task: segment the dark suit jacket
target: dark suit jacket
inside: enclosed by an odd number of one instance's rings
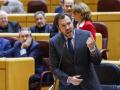
[[[11,44],[9,40],[2,38],[0,38],[0,51],[5,51],[11,48]]]
[[[61,6],[57,6],[55,9],[55,13],[63,13],[64,11],[64,10]]]
[[[67,48],[65,44],[66,42],[64,36],[60,33],[59,33],[50,40],[50,58],[51,63],[53,68],[53,72],[60,81],[59,88],[59,90],[80,90],[81,86],[82,88],[82,90],[101,90],[99,84],[99,82],[96,75],[93,65],[93,63],[96,64],[100,64],[101,60],[101,57],[97,48],[96,51],[95,55],[92,55],[89,50],[86,44],[86,42],[90,34],[90,32],[86,31],[79,30],[75,30],[75,45],[74,49],[75,51],[74,58],[72,61],[72,57],[70,53],[69,53]],[[76,75],[80,75],[82,76],[80,77],[84,79],[82,83],[79,85],[75,86],[71,84],[68,84],[67,81],[68,76],[73,76]],[[60,68],[58,68],[60,61],[61,60]]]
[[[50,33],[51,29],[52,29],[51,25],[47,24],[46,25],[40,28],[36,26],[34,26],[30,27],[31,32],[34,33]]]
[[[19,32],[19,31],[21,28],[19,24],[20,23],[15,22],[11,22],[9,21],[7,26],[3,28],[1,26],[0,29],[0,33],[15,33]]]
[[[38,73],[42,71],[42,67],[41,69],[42,62],[42,58],[41,53],[39,47],[40,47],[38,43],[36,41],[32,41],[32,43],[28,49],[27,48],[27,53],[22,55],[20,55],[21,46],[21,42],[19,41],[15,41],[17,42],[13,45],[15,46],[9,50],[5,51],[6,52],[1,52],[0,55],[0,57],[33,57],[35,59],[35,63],[36,73]],[[41,71],[37,71],[40,70],[41,70]]]

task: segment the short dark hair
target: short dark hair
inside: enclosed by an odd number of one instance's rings
[[[57,25],[55,26],[59,27],[58,23],[59,19],[64,19],[65,17],[66,16],[67,16],[71,19],[69,15],[61,13],[57,14],[54,18],[53,25]]]

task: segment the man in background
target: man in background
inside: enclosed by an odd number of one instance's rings
[[[8,15],[5,11],[1,10],[0,11],[0,33],[14,33],[19,32],[19,31],[21,28],[18,22],[12,22],[8,20]]]
[[[60,4],[55,8],[55,13],[63,13],[64,12],[63,8],[64,0],[60,0]]]
[[[73,0],[60,0],[60,6],[58,7],[56,7],[55,13],[65,13],[71,16],[72,16],[72,9],[75,3],[75,1]]]
[[[35,22],[36,24],[34,26],[30,27],[31,32],[34,33],[50,33],[51,29],[52,28],[50,24],[47,24],[46,19],[45,13],[42,11],[37,11],[34,15]]]
[[[0,52],[3,51],[5,51],[11,48],[11,44],[10,41],[4,38],[1,38],[0,36]]]

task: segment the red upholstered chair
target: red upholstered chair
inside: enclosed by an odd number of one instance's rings
[[[120,11],[120,0],[99,0],[97,6],[97,11],[100,12],[111,12]]]
[[[27,12],[30,13],[35,13],[37,11],[44,11],[45,13],[48,12],[47,2],[46,4],[45,0],[30,0],[28,3],[28,8]]]
[[[94,27],[95,25],[96,31],[97,33],[101,33],[102,35],[102,47],[101,52],[103,60],[104,59],[108,59],[107,54],[108,48],[107,50],[108,40],[108,35],[107,26],[102,22],[93,22]]]

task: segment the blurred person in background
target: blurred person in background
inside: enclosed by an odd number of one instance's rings
[[[71,17],[72,17],[72,13],[73,7],[75,3],[75,0],[60,0],[60,6],[56,7],[55,13],[65,13],[69,15]]]
[[[1,1],[0,2],[1,6],[1,10],[3,10],[8,13],[10,14],[11,13],[25,13],[23,3],[19,0],[3,0]]]
[[[86,4],[82,2],[83,3],[75,4],[73,10],[75,20],[78,21],[77,26],[75,26],[79,29],[86,30],[91,32],[95,40],[96,40],[96,30],[93,24],[92,25],[91,15],[91,11],[89,7],[86,5],[88,4]]]
[[[72,20],[73,16],[73,9],[75,2],[74,0],[64,0],[63,5],[64,13],[68,14],[71,18]]]
[[[64,11],[63,7],[64,3],[64,0],[60,0],[60,5],[58,5],[55,9],[55,13],[63,13]]]
[[[0,52],[3,51],[5,51],[11,48],[11,44],[10,41],[4,38],[0,37]]]
[[[19,32],[19,31],[21,28],[18,22],[12,22],[8,20],[8,15],[5,11],[1,10],[0,11],[0,33],[14,33]]]
[[[49,24],[47,24],[46,19],[45,13],[42,11],[37,11],[34,15],[35,22],[36,24],[34,26],[30,27],[30,29],[32,33],[50,33],[50,32],[52,28],[53,27]]]

